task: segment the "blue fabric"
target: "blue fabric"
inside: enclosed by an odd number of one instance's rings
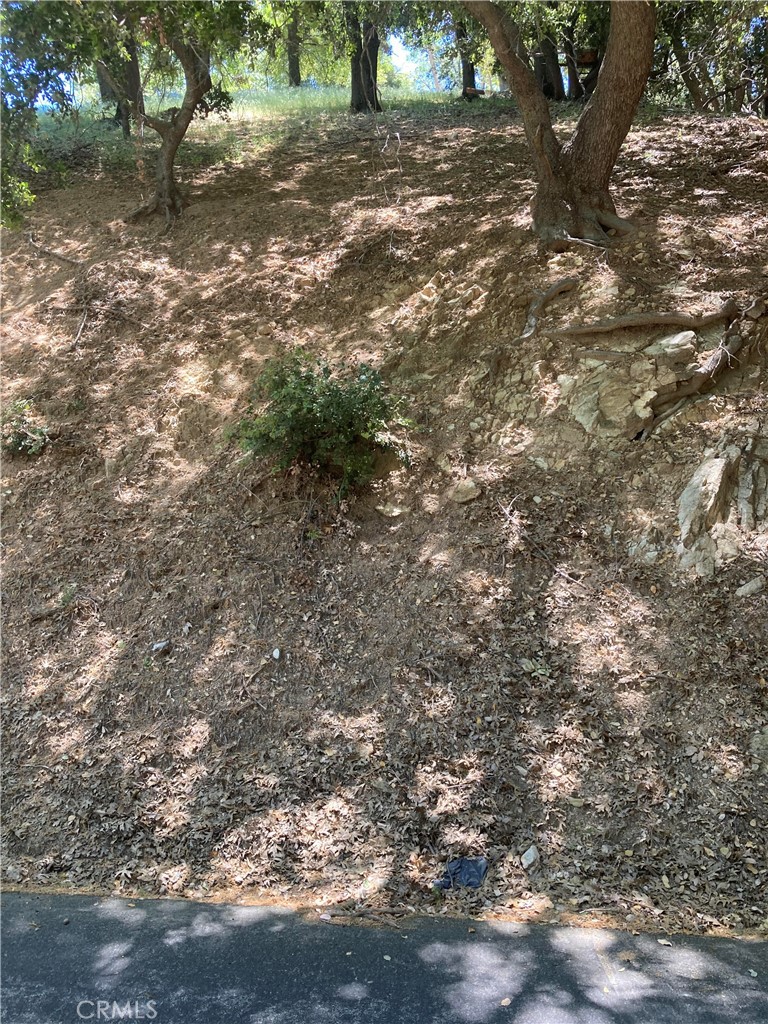
[[[448,863],[443,878],[434,883],[435,888],[448,889],[461,887],[478,888],[482,885],[488,870],[488,862],[485,857],[471,858],[462,857]]]

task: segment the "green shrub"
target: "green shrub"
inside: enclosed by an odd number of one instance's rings
[[[238,435],[245,450],[275,459],[277,468],[284,469],[296,464],[304,464],[341,479],[341,491],[366,483],[373,476],[377,454],[383,451],[394,452],[406,462],[405,450],[392,434],[393,427],[409,425],[398,413],[398,402],[386,394],[384,384],[377,371],[363,364],[353,369],[342,364],[334,368],[321,360],[313,361],[304,353],[295,351],[267,364],[255,387],[254,399],[268,402],[262,414],[249,417],[240,424]]]
[[[27,400],[14,400],[2,414],[2,448],[5,453],[12,455],[36,456],[40,454],[49,440],[49,428],[36,423],[32,415],[32,403]]]

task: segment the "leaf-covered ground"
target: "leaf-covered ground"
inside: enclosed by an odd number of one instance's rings
[[[4,460],[4,883],[106,891],[283,900],[324,907],[388,907],[706,931],[767,929],[768,604],[765,591],[741,598],[735,590],[767,570],[768,528],[758,521],[711,580],[682,571],[674,549],[678,496],[706,452],[767,433],[765,318],[753,321],[746,356],[722,382],[643,442],[582,429],[560,402],[558,381],[596,339],[549,336],[559,328],[643,309],[709,314],[732,296],[742,310],[768,289],[768,127],[757,120],[666,117],[633,129],[615,176],[617,204],[640,231],[611,250],[544,255],[526,229],[532,188],[522,128],[512,106],[489,104],[380,118],[316,117],[291,124],[269,148],[250,149],[244,124],[238,160],[183,172],[193,203],[170,234],[156,221],[128,227],[118,219],[140,198],[134,175],[110,176],[90,162],[63,187],[42,192],[28,233],[5,236],[4,398],[29,399],[54,438],[40,458]],[[241,454],[227,431],[245,412],[252,382],[267,357],[298,344],[325,357],[372,361],[410,405],[411,465],[383,472],[370,488],[338,504],[331,488],[303,471],[277,478]],[[437,897],[430,885],[453,856],[483,854],[492,864],[483,889]],[[539,331],[521,340],[531,298],[568,274],[580,283],[547,306]],[[638,537],[657,537],[660,557],[637,558]],[[526,872],[520,858],[533,845],[539,857]]]

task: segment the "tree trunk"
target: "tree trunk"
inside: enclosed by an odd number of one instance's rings
[[[476,70],[470,56],[470,49],[467,31],[464,22],[458,20],[455,24],[455,36],[461,64],[462,96],[471,97],[476,89]],[[468,93],[468,89],[473,91]]]
[[[434,51],[431,47],[427,46],[426,50],[429,62],[430,70],[432,77],[434,89],[437,93],[441,91],[441,85],[437,67],[437,63]]]
[[[565,56],[568,80],[567,97],[569,101],[576,101],[584,96],[584,90],[579,76],[575,50],[574,40],[576,24],[576,17],[574,17],[563,32],[563,51]]]
[[[376,27],[369,22],[364,22],[361,27],[355,4],[345,3],[344,10],[347,34],[350,45],[351,93],[351,109],[356,112],[382,111],[378,98],[377,77],[378,52],[380,43]]]
[[[670,34],[672,49],[678,64],[682,79],[688,91],[696,111],[701,111],[705,109],[706,101],[701,85],[698,80],[695,67],[690,58],[684,44],[679,24],[675,22]]]
[[[289,86],[294,87],[301,87],[299,21],[298,9],[294,7],[287,28],[287,44],[288,72]]]
[[[519,56],[519,28],[506,12],[490,0],[464,0],[464,6],[485,26],[496,55],[504,67],[521,110],[526,135],[533,158],[537,187],[532,207],[534,229],[552,249],[562,249],[575,240],[586,240],[604,245],[609,241],[607,232],[629,232],[633,226],[618,217],[609,190],[609,180],[623,142],[629,130],[652,65],[656,10],[647,0],[612,0],[609,39],[595,91],[584,109],[571,140],[563,147],[554,133],[548,104],[529,68]]]
[[[547,98],[558,102],[565,99],[565,95],[556,44],[548,37],[544,37],[539,42],[538,49],[534,57],[534,66],[536,77],[540,87]]]
[[[194,115],[199,102],[212,85],[210,74],[210,54],[202,45],[172,40],[168,43],[182,66],[185,77],[185,93],[181,108],[171,121],[143,114],[144,121],[157,131],[161,138],[161,148],[157,158],[155,182],[155,194],[149,201],[130,213],[126,219],[133,220],[144,215],[160,211],[164,214],[169,225],[181,214],[185,204],[185,200],[175,181],[174,168],[176,154]]]
[[[115,102],[117,106],[114,120],[121,125],[124,138],[130,138],[130,123],[132,112],[143,113],[143,95],[138,56],[138,47],[134,37],[130,36],[125,44],[128,55],[128,60],[118,57],[112,60],[108,58],[96,62],[96,72],[100,93],[100,97],[103,102]]]

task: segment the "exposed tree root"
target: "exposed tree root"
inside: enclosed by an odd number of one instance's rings
[[[573,289],[578,283],[578,278],[563,278],[555,283],[543,292],[537,292],[529,307],[525,328],[521,335],[519,340],[533,336],[538,328],[538,319],[550,301],[559,295]]]
[[[157,196],[153,198],[135,208],[123,217],[124,223],[134,223],[140,219],[150,216],[156,213],[161,213],[165,215],[166,223],[166,231],[170,230],[174,222],[183,210],[184,204],[180,196],[173,199],[164,200]]]
[[[551,332],[551,336],[581,336],[596,333],[607,333],[618,330],[638,327],[658,325],[670,325],[693,329],[697,329],[724,319],[729,323],[734,319],[738,311],[736,303],[733,299],[729,299],[718,312],[698,317],[679,312],[658,313],[648,312],[632,314],[592,324],[564,328],[558,331]]]
[[[535,292],[534,297],[529,306],[526,324],[522,333],[515,341],[525,340],[533,336],[537,331],[539,318],[548,304],[557,296],[573,289],[578,283],[578,278],[570,277],[561,279],[542,292]],[[492,381],[503,367],[510,347],[507,345],[491,354],[489,361],[489,374]]]

